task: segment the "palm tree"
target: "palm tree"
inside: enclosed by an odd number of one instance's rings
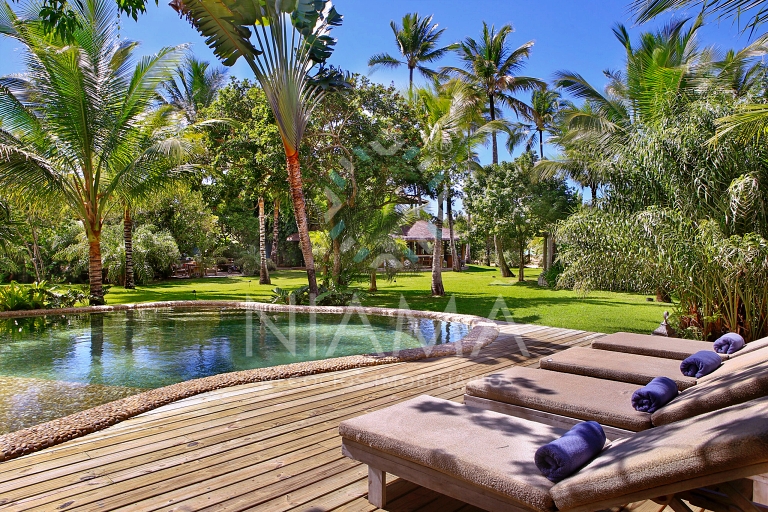
[[[544,82],[538,79],[515,74],[523,68],[525,60],[529,58],[534,42],[530,41],[512,50],[507,41],[513,30],[512,25],[505,25],[497,33],[494,26],[490,27],[483,21],[482,39],[478,42],[470,36],[456,46],[456,51],[465,68],[449,67],[443,68],[442,74],[458,77],[466,83],[484,94],[487,99],[487,106],[491,122],[501,118],[501,107],[506,106],[518,115],[530,115],[530,107],[520,100],[514,97],[516,93],[545,87]],[[492,155],[494,164],[499,163],[498,152],[497,133],[492,133]]]
[[[183,53],[183,47],[165,48],[152,57],[145,57],[136,64],[133,58],[137,43],[118,38],[116,12],[113,4],[106,0],[85,0],[71,5],[79,26],[66,41],[55,35],[47,35],[37,19],[18,17],[5,2],[0,20],[0,32],[14,39],[26,49],[27,73],[22,77],[5,78],[0,96],[3,128],[0,133],[0,187],[24,197],[45,201],[58,200],[68,205],[83,224],[89,243],[89,266],[90,300],[92,304],[103,304],[102,263],[100,241],[103,222],[120,188],[127,189],[132,180],[130,161],[141,138],[137,126],[154,101],[160,84],[167,79]]]
[[[183,114],[188,124],[195,124],[198,120],[200,111],[211,105],[218,92],[224,85],[226,77],[226,68],[210,68],[209,62],[196,59],[193,55],[188,55],[186,59],[174,70],[173,77],[162,84],[160,94],[164,103],[174,107]]]
[[[454,47],[450,46],[438,47],[438,41],[446,29],[437,30],[439,24],[432,24],[433,15],[425,18],[420,17],[418,13],[410,13],[403,16],[401,28],[393,20],[389,23],[404,61],[385,53],[377,54],[370,58],[368,64],[373,70],[380,68],[396,68],[406,64],[409,71],[409,90],[413,89],[414,70],[418,70],[424,77],[431,78],[437,75],[435,71],[424,66],[423,63],[431,63],[440,59]]]
[[[750,22],[744,25],[744,31],[749,27],[752,31],[768,19],[768,3],[764,0],[633,0],[632,7],[636,14],[637,22],[644,23],[671,10],[681,9],[701,5],[704,14],[718,14],[723,17],[740,19],[744,15],[750,15]]]
[[[234,0],[174,0],[170,5],[191,22],[225,65],[233,65],[241,56],[246,60],[267,97],[281,135],[286,156],[288,179],[307,275],[310,294],[316,298],[318,290],[299,155],[302,140],[312,112],[329,89],[349,85],[336,69],[323,66],[332,53],[335,40],[330,35],[331,30],[342,23],[342,16],[337,13],[330,0],[244,3]],[[320,71],[312,78],[308,74],[317,63],[321,65]],[[255,44],[251,42],[252,33],[257,35]]]
[[[538,144],[539,150],[539,158],[544,160],[544,131],[552,131],[560,106],[560,94],[556,91],[545,89],[540,90],[534,90],[531,96],[531,100],[530,111],[520,115],[532,124],[520,126],[527,135],[526,146],[526,150],[530,151],[535,144]],[[516,141],[513,137],[509,138],[508,148],[511,152]]]
[[[459,81],[452,81],[441,87],[437,82],[431,87],[417,90],[417,97],[423,113],[424,125],[422,136],[425,159],[423,166],[434,173],[434,177],[431,181],[431,188],[437,199],[437,213],[434,223],[435,235],[432,263],[432,295],[442,296],[445,292],[442,280],[442,267],[443,255],[442,238],[444,202],[449,195],[451,176],[465,170],[472,157],[473,149],[486,140],[488,134],[507,128],[506,123],[499,121],[488,122],[470,131],[466,130],[476,118],[476,99],[471,88]]]
[[[136,153],[130,158],[124,174],[131,179],[124,180],[118,190],[123,207],[124,246],[125,250],[125,289],[135,289],[132,240],[133,230],[132,210],[134,206],[156,193],[189,176],[196,167],[191,163],[204,151],[198,140],[187,136],[196,126],[189,126],[184,129],[179,129],[181,121],[175,107],[164,105],[147,115],[140,125],[140,138],[134,149]],[[203,125],[220,122],[211,119]]]

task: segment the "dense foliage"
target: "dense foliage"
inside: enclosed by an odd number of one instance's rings
[[[748,103],[765,101],[764,68],[753,58],[766,52],[765,42],[760,38],[743,51],[727,53],[724,60],[714,60],[711,53],[697,47],[696,36],[702,21],[697,19],[686,26],[684,21],[672,23],[660,32],[645,34],[635,46],[622,29],[616,29],[620,41],[628,50],[626,70],[613,76],[609,89],[602,95],[574,73],[560,73],[560,86],[586,99],[585,106],[572,106],[561,113],[561,132],[557,139],[564,149],[562,160],[546,163],[542,168],[550,173],[554,168],[566,173],[580,169],[575,161],[581,155],[580,165],[600,176],[602,195],[559,227],[560,258],[566,267],[559,284],[584,290],[599,289],[655,292],[660,300],[678,299],[678,322],[689,336],[715,338],[725,331],[738,331],[750,340],[768,334],[768,268],[766,264],[768,196],[763,192],[768,184],[768,151],[759,137],[746,138],[734,131],[717,133],[722,121]]]

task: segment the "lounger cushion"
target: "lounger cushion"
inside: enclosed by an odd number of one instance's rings
[[[643,430],[652,427],[650,414],[636,411],[632,406],[631,399],[633,392],[638,389],[638,385],[634,384],[600,379],[567,373],[549,372],[527,367],[515,367],[490,375],[484,378],[470,381],[465,388],[468,395],[584,420],[594,420],[603,424],[634,431]]]
[[[541,368],[555,371],[589,376],[597,378],[644,385],[648,384],[654,377],[665,376],[675,381],[681,391],[696,384],[696,379],[680,375],[680,362],[676,360],[632,354],[614,352],[581,347],[574,347],[539,360]]]
[[[566,431],[538,423],[488,411],[469,408],[457,403],[426,396],[422,396],[385,409],[342,422],[338,430],[342,437],[377,450],[433,469],[455,478],[484,487],[526,506],[543,512],[555,510],[549,491],[553,484],[540,473],[534,462],[534,454],[539,447],[562,436]]]
[[[764,338],[747,343],[745,347],[739,351],[729,356],[730,358],[734,358],[742,356],[750,353],[754,351],[759,350],[766,349],[768,346],[768,337]],[[764,357],[768,360],[768,350],[765,350],[766,354]]]
[[[701,350],[713,350],[713,344],[709,342],[630,333],[620,332],[592,341],[592,348],[596,349],[605,350],[678,360],[682,360]],[[721,354],[722,359],[728,359],[728,354]]]
[[[651,418],[654,425],[664,425],[733,405],[741,403],[768,395],[768,361],[760,361],[734,371],[720,373],[718,377],[701,381],[695,386],[686,390],[674,400],[654,413]]]
[[[756,400],[672,424],[647,430],[615,442],[603,451],[599,457],[576,474],[554,486],[550,491],[559,510],[563,510],[592,504],[665,485],[757,464],[768,463],[768,397]]]
[[[700,383],[709,381],[718,378],[723,374],[740,371],[742,369],[750,367],[754,364],[768,361],[768,350],[754,350],[743,355],[724,361],[719,369],[707,375],[703,376],[696,381]]]

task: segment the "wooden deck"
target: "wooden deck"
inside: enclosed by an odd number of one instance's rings
[[[324,511],[328,510],[375,511],[366,499],[367,468],[341,456],[338,422],[422,394],[460,401],[467,380],[515,365],[536,365],[539,357],[576,345],[586,345],[599,334],[537,326],[500,324],[501,336],[475,357],[453,357],[346,371],[229,388],[193,397],[138,416],[107,429],[34,454],[0,464],[0,510],[164,510],[184,511],[195,510]],[[391,511],[469,511],[475,508],[395,478],[388,487]],[[649,503],[638,505],[644,512],[658,511],[660,507]],[[521,355],[520,339],[530,353],[528,357]]]

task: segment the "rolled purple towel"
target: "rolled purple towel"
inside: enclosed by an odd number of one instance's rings
[[[681,362],[680,369],[683,375],[690,377],[700,378],[711,373],[719,368],[722,362],[720,356],[713,351],[706,350],[702,350],[690,356]]]
[[[647,385],[635,391],[631,398],[631,402],[634,409],[641,412],[653,413],[665,405],[678,396],[679,391],[676,383],[671,379],[667,377],[656,377]]]
[[[557,482],[578,471],[600,453],[605,445],[606,437],[601,425],[594,421],[586,421],[576,425],[558,439],[540,447],[535,453],[534,460],[537,467],[546,478],[553,482]]]
[[[714,343],[714,351],[721,354],[732,354],[744,348],[745,342],[742,336],[736,333],[730,332],[717,339]]]

